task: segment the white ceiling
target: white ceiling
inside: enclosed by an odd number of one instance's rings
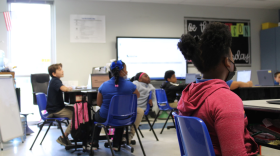
[[[255,8],[274,9],[280,9],[280,0],[89,0],[92,1],[104,1],[123,2],[129,2],[148,3],[156,3],[173,4],[192,5],[206,6],[210,6],[229,7],[250,8]]]

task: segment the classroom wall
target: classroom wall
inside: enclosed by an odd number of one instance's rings
[[[252,70],[252,79],[254,84],[258,83],[256,71],[260,69],[260,46],[259,32],[261,29],[261,23],[268,22],[278,22],[278,10],[260,9],[231,8],[225,7],[190,6],[186,5],[163,4],[143,3],[119,2],[99,2],[84,0],[55,0],[56,36],[56,62],[63,62],[64,76],[63,81],[70,81],[75,80],[79,81],[79,85],[86,85],[88,80],[88,75],[92,72],[92,67],[105,65],[111,59],[116,57],[115,41],[117,36],[140,36],[163,37],[179,37],[184,31],[184,16],[193,17],[226,18],[231,19],[251,19],[251,26],[252,67],[238,67],[237,70]],[[73,14],[106,15],[106,43],[70,43],[70,15]],[[7,32],[3,16],[0,14],[0,40],[6,43],[0,43],[0,49],[7,51]],[[8,10],[6,0],[0,0],[0,12]],[[198,72],[193,66],[188,68],[189,73],[196,73]]]
[[[87,85],[88,74],[91,73],[92,67],[105,65],[111,59],[116,57],[116,51],[115,46],[116,36],[146,36],[169,37],[179,37],[184,31],[184,16],[195,17],[224,18],[233,19],[250,19],[252,27],[251,29],[252,63],[252,67],[237,67],[238,70],[252,69],[252,79],[255,85],[258,83],[256,71],[260,69],[260,44],[259,33],[261,29],[261,23],[266,22],[278,22],[278,10],[258,9],[231,8],[223,7],[190,6],[184,5],[141,3],[119,2],[100,2],[86,1],[64,0],[58,0],[55,2],[56,12],[57,58],[57,62],[62,62],[65,73],[64,81],[74,80],[78,80],[80,85]],[[102,44],[88,43],[70,43],[70,14],[79,14],[102,15],[106,15],[106,43]],[[189,67],[189,73],[197,73],[198,71],[193,67]]]

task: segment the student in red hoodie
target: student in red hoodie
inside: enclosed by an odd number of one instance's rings
[[[214,148],[216,156],[250,156],[258,153],[258,146],[247,130],[248,121],[244,111],[242,100],[234,93],[230,91],[230,89],[226,82],[232,79],[236,69],[230,47],[232,39],[229,27],[221,23],[214,22],[208,25],[201,36],[200,40],[194,38],[188,34],[183,34],[178,44],[178,47],[187,61],[191,59],[194,65],[203,75],[203,79],[197,79],[196,83],[192,83],[185,88],[177,107],[180,115],[197,117],[203,120],[207,126]]]

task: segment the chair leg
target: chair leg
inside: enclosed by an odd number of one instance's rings
[[[170,111],[170,113],[167,119],[166,120],[166,121],[163,127],[162,128],[161,132],[160,133],[161,135],[169,119],[172,114],[172,111]]]
[[[56,120],[56,122],[57,122],[60,129],[61,130],[64,141],[67,143],[66,137],[62,128],[60,121]]]
[[[173,111],[174,113],[174,110],[172,110],[171,113],[171,117],[175,128],[176,128],[174,118],[172,114]]]
[[[142,137],[143,139],[144,137],[142,133],[140,128],[138,126],[138,129]]]
[[[103,130],[104,129],[108,143],[110,147],[112,155],[115,156],[112,145],[109,138],[108,133],[107,127],[106,127],[102,125]]]
[[[94,153],[92,149],[93,147],[94,137],[94,133],[97,125],[93,124],[94,128],[93,127],[92,138],[91,146],[90,155],[94,155]]]
[[[158,117],[160,112],[162,111],[160,109],[159,112],[157,114],[155,119],[154,120],[152,125],[150,126],[153,127],[154,125],[154,124]],[[151,132],[151,127],[150,130]]]
[[[129,145],[129,141],[128,130],[128,126],[126,126],[126,135],[125,133],[126,137],[126,144]]]
[[[52,125],[53,122],[51,122],[42,140],[40,144],[41,146],[44,139],[45,139],[45,137],[47,134],[49,130]]]
[[[42,129],[46,122],[45,120],[42,125],[41,124],[40,129],[31,147],[30,150],[32,150],[33,146],[37,139],[37,138],[39,135]]]
[[[137,137],[139,142],[144,156],[146,156],[143,146],[141,141],[137,130],[136,131]],[[134,123],[133,125],[136,130],[136,127]]]
[[[155,132],[154,131],[153,127],[151,125],[150,121],[148,120],[148,116],[146,114],[145,117],[154,135],[157,141],[159,141]]]

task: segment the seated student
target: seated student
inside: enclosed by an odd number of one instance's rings
[[[186,60],[192,60],[195,66],[203,75],[203,79],[197,79],[195,83],[188,85],[182,93],[182,95],[177,107],[180,115],[198,117],[204,121],[208,129],[212,142],[216,156],[231,156],[236,155],[241,156],[254,155],[258,153],[258,146],[247,130],[248,120],[244,113],[244,109],[242,101],[236,94],[232,92],[226,82],[233,78],[235,71],[235,65],[233,59],[232,53],[230,48],[232,39],[228,26],[222,23],[214,22],[207,25],[199,40],[194,38],[189,34],[183,34],[178,44],[178,47]]]
[[[274,81],[275,79],[274,83],[275,85],[279,85],[280,79],[280,72],[276,72],[274,75]]]
[[[150,85],[150,80],[149,76],[145,73],[144,72],[140,72],[135,75],[135,76],[131,78],[131,80],[136,86],[136,87],[140,94],[140,96],[137,100],[138,107],[137,108],[137,117],[135,123],[137,129],[144,115],[144,111],[146,110],[147,106],[148,98],[151,90],[152,92],[152,99],[149,100],[149,105],[152,106],[153,106],[153,102],[156,103],[155,89],[153,85],[151,83]],[[130,136],[129,141],[132,139],[135,133],[135,131],[134,127],[132,127]]]
[[[58,118],[62,117],[66,117],[70,119],[71,121],[74,108],[70,106],[65,106],[64,103],[62,92],[72,91],[71,90],[73,89],[71,87],[67,87],[63,85],[61,80],[59,79],[64,76],[64,72],[62,69],[62,64],[53,64],[48,67],[48,70],[49,74],[52,78],[49,83],[47,94],[47,104],[46,109],[50,116],[58,117]],[[67,128],[64,134],[66,137],[67,142],[64,141],[63,136],[60,136],[56,141],[60,144],[65,146],[67,145],[71,145],[71,141],[68,138],[69,133],[70,135],[71,129],[71,123],[70,123]]]
[[[129,81],[125,80],[124,76],[125,77],[127,76],[127,72],[125,63],[119,60],[112,63],[110,67],[110,70],[113,76],[111,79],[105,82],[100,86],[98,90],[97,101],[97,105],[101,107],[95,114],[94,116],[94,120],[101,123],[105,122],[107,119],[108,112],[111,99],[114,95],[125,95],[136,94],[138,98],[140,96],[138,90],[137,90],[135,85]],[[119,149],[124,128],[115,128],[114,136],[113,141],[113,148],[116,152]],[[97,148],[99,147],[98,143],[98,139],[101,129],[100,127],[96,127],[94,134],[93,147]]]
[[[184,89],[187,86],[185,85],[181,85],[176,83],[177,81],[177,77],[176,79],[175,72],[173,70],[169,70],[165,72],[165,76],[164,77],[166,81],[161,86],[161,88],[165,90],[169,105],[173,108],[177,108],[178,101],[176,99],[176,93],[181,93]]]
[[[227,84],[230,88],[230,90],[234,90],[238,88],[247,87],[252,87],[253,85],[252,81],[249,81],[245,83],[246,82],[236,81],[230,80],[226,82]]]

